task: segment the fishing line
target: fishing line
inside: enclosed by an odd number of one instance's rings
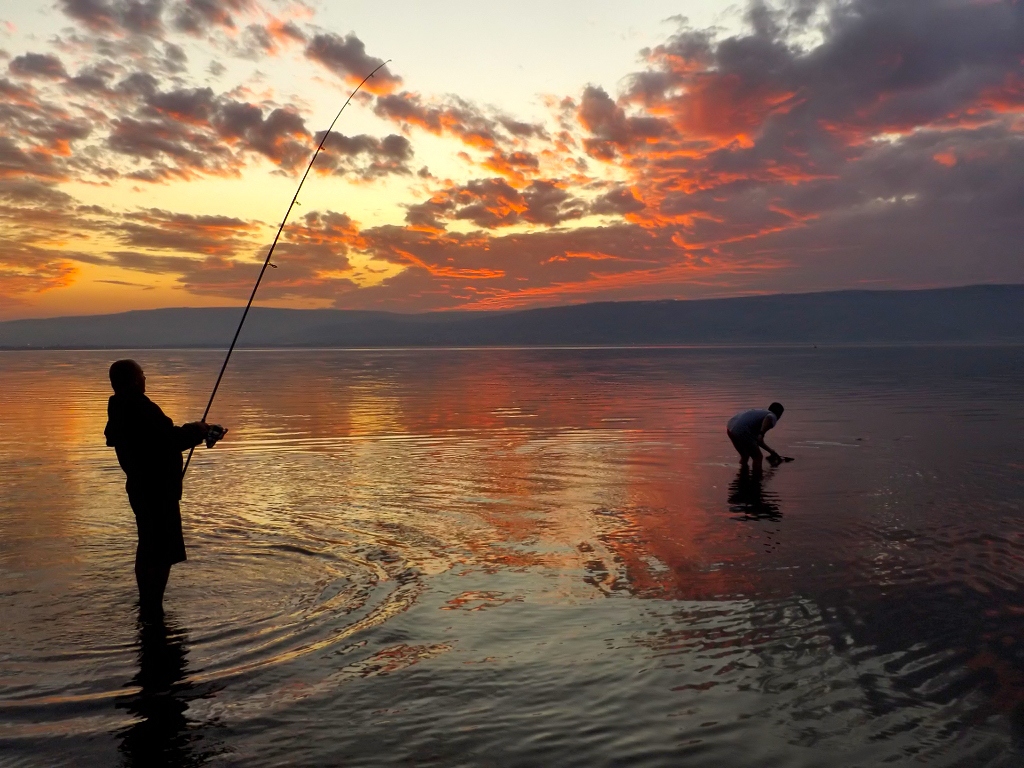
[[[213,402],[246,318],[260,284],[268,266],[275,266],[270,263],[271,258],[292,209],[296,204],[297,198],[308,175],[329,134],[344,110],[366,82],[391,61],[387,60],[381,64],[365,77],[353,91],[341,108],[325,133],[313,155],[301,179],[279,227],[253,288],[217,378],[201,421],[205,421],[211,409]],[[185,476],[195,448],[192,447],[184,464],[181,477]]]

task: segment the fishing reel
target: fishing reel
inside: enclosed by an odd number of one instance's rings
[[[216,424],[212,425],[209,425],[207,435],[205,440],[207,448],[212,448],[218,441],[224,437],[228,430],[228,429]]]

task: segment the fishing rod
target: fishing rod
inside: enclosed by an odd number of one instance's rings
[[[290,214],[296,202],[303,185],[328,136],[344,110],[366,82],[391,61],[387,60],[380,64],[359,83],[342,106],[322,138],[307,167],[292,198],[269,250],[246,305],[212,391],[201,421],[205,422],[208,415],[231,356],[259,286],[268,267],[273,266],[270,260]],[[181,473],[183,478],[189,466],[195,447],[191,447]]]

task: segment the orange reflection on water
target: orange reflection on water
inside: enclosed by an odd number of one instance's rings
[[[601,361],[566,364],[558,352],[525,355],[500,351],[451,350],[422,352],[240,352],[233,361],[209,420],[229,426],[230,436],[214,452],[199,448],[186,483],[186,527],[235,523],[289,530],[289,526],[330,525],[342,542],[370,526],[422,573],[439,573],[458,563],[487,568],[545,568],[569,593],[592,594],[619,590],[645,597],[696,597],[742,593],[764,574],[735,566],[758,555],[760,542],[740,526],[723,524],[733,460],[720,432],[721,405],[680,376],[667,383],[647,380],[640,370],[617,377]],[[38,462],[46,471],[61,468],[60,497],[66,508],[89,507],[78,488],[100,489],[114,515],[125,515],[114,454],[102,446],[107,366],[119,353],[53,353],[61,368],[23,357],[20,378],[9,369],[8,389],[32,394],[4,419],[7,435],[22,461],[33,456],[31,433],[42,423],[49,436]],[[149,395],[179,423],[196,417],[205,396],[201,385],[216,372],[217,352],[136,352],[149,377]]]
[[[267,453],[286,448],[341,455],[322,482],[337,485],[338,502],[374,508],[378,521],[414,525],[443,546],[447,556],[437,557],[420,550],[413,558],[431,573],[460,561],[485,567],[543,567],[568,576],[565,586],[571,593],[592,582],[597,561],[610,573],[623,571],[617,587],[645,596],[690,597],[743,592],[752,577],[714,564],[755,557],[758,543],[748,541],[741,527],[722,525],[721,515],[728,510],[725,485],[733,473],[727,442],[722,438],[716,401],[675,381],[676,392],[643,381],[611,382],[606,369],[562,371],[557,355],[531,363],[502,352],[448,350],[416,353],[352,353],[344,366],[305,357],[301,366],[281,370],[289,352],[272,364],[254,352],[227,386],[219,406],[225,413],[246,413],[249,421],[234,428],[240,452],[263,444]],[[289,479],[278,466],[278,484],[299,486],[310,481],[304,473]],[[263,387],[264,365],[274,370],[274,388]],[[720,477],[721,488],[707,489],[709,472]],[[710,466],[694,460],[717,458]]]

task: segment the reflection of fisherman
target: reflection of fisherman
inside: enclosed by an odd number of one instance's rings
[[[780,455],[764,442],[764,435],[776,425],[784,410],[783,405],[774,401],[767,410],[759,409],[748,410],[737,414],[728,421],[727,434],[741,457],[741,465],[746,467],[748,459],[753,459],[753,470],[756,475],[762,472],[762,456],[759,447],[767,451],[771,462],[781,461]]]
[[[186,560],[179,505],[182,494],[182,451],[198,445],[206,438],[210,446],[225,430],[198,421],[177,427],[145,394],[145,374],[134,360],[120,360],[110,365],[109,376],[115,393],[108,401],[108,422],[104,432],[107,444],[115,448],[118,460],[127,477],[126,491],[137,522],[138,538],[135,566],[141,612],[156,615],[162,614],[162,601],[171,565]]]
[[[187,715],[190,700],[200,696],[186,680],[187,673],[188,637],[180,627],[158,620],[139,622],[139,670],[132,682],[138,686],[138,691],[124,697],[118,704],[135,717],[135,722],[118,734],[121,739],[120,749],[126,768],[145,768],[151,766],[198,766],[203,762],[197,748],[200,743],[199,730]]]

